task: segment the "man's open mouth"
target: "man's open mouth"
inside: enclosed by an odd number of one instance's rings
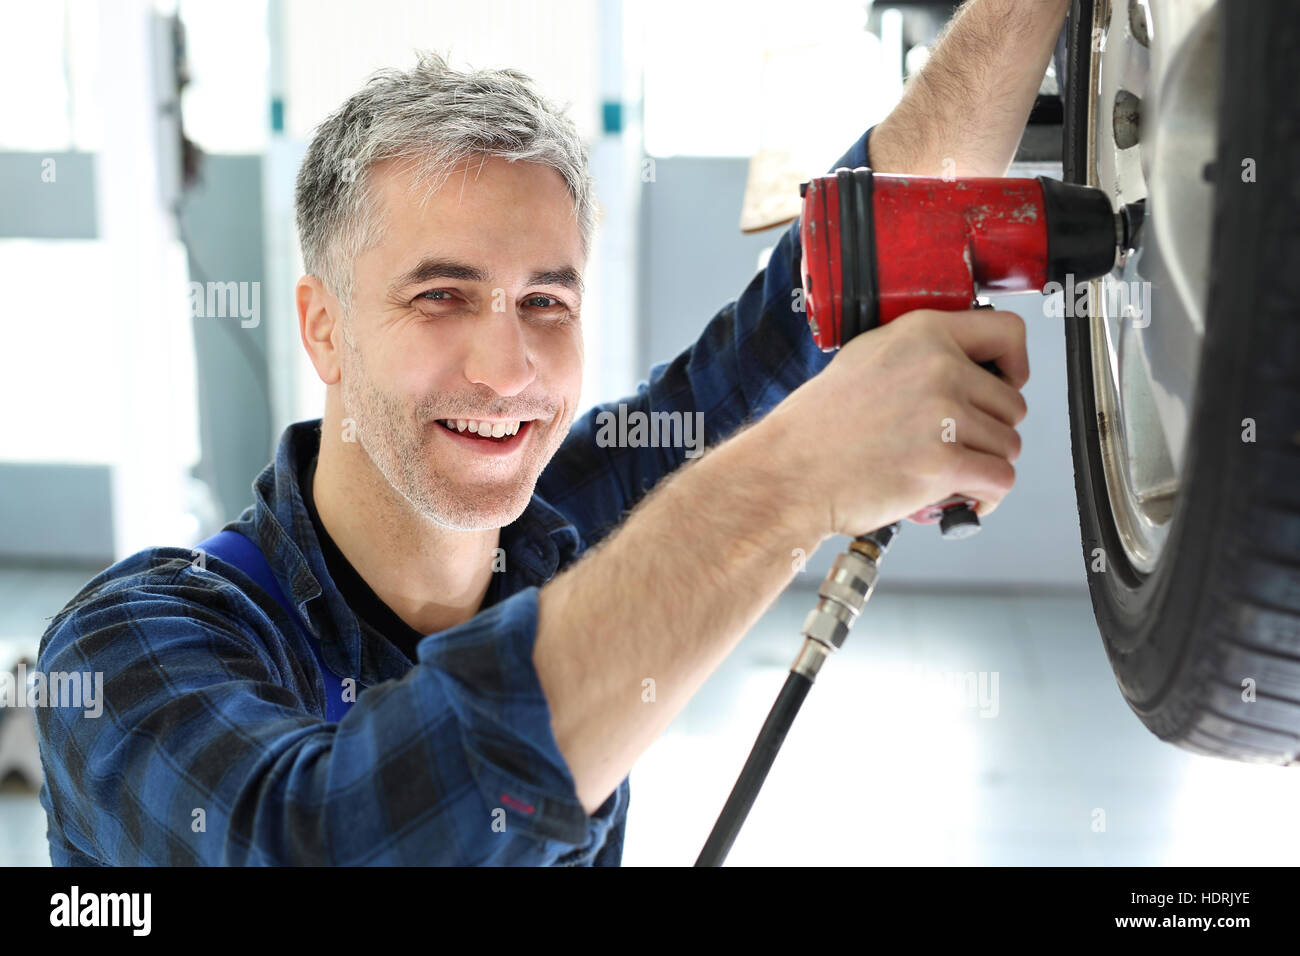
[[[487,442],[506,443],[511,441],[531,424],[530,420],[519,421],[493,422],[465,419],[445,419],[438,422],[447,430],[467,438]]]

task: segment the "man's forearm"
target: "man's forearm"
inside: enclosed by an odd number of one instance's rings
[[[1069,0],[969,0],[954,17],[924,68],[910,81],[898,106],[874,129],[869,144],[870,164],[876,171],[933,176],[1004,176],[1013,158],[1069,6]]]
[[[601,806],[646,749],[657,738],[794,576],[795,548],[811,555],[821,539],[807,522],[783,506],[795,485],[792,476],[773,471],[762,437],[751,427],[676,472],[645,498],[616,533],[541,590],[534,662],[551,710],[554,735],[576,781],[579,797],[588,815]]]

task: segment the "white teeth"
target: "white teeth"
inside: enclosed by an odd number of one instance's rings
[[[443,420],[445,424],[459,432],[468,432],[486,437],[500,438],[517,434],[522,426],[522,422],[498,423],[481,422],[474,420],[449,419]]]

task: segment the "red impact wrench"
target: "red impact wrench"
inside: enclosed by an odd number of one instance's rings
[[[1077,284],[1104,275],[1113,269],[1118,249],[1133,246],[1143,215],[1143,203],[1126,206],[1116,215],[1105,192],[1044,177],[951,179],[877,174],[867,168],[841,169],[802,185],[801,271],[808,321],[816,343],[824,352],[836,349],[852,338],[916,309],[965,310],[977,307],[977,295],[1041,291],[1050,281],[1064,284],[1070,275]],[[914,523],[938,523],[945,538],[964,537],[980,529],[975,500],[955,495],[908,516]],[[990,362],[983,365],[996,374],[996,366]]]

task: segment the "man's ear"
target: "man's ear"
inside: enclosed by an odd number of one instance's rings
[[[337,345],[343,335],[341,307],[336,297],[331,294],[317,277],[305,274],[297,282],[295,292],[301,339],[313,365],[325,385],[335,385],[340,379],[340,358]]]

